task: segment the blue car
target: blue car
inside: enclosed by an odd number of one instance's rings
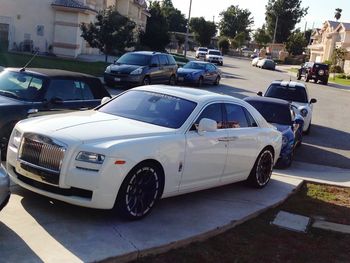
[[[261,115],[265,118],[267,122],[276,127],[283,135],[282,140],[282,147],[279,159],[275,167],[282,168],[288,168],[291,164],[293,159],[295,147],[296,147],[302,143],[302,140],[304,120],[302,116],[298,114],[296,114],[290,102],[284,100],[272,98],[264,97],[250,97],[243,99],[247,102],[260,112]]]
[[[210,84],[219,85],[221,78],[221,72],[214,64],[206,62],[198,61],[190,61],[181,68],[177,69],[177,83],[193,84],[199,86],[199,87],[206,83],[206,84]]]

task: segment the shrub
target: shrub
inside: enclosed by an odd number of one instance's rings
[[[330,68],[330,72],[333,73],[343,73],[343,71],[341,67],[342,66],[336,65],[332,65]]]
[[[345,79],[347,78],[346,74],[340,74],[339,73],[338,78]]]
[[[350,74],[345,77],[350,80]]]
[[[322,63],[329,65],[330,67],[332,65],[332,61],[330,60],[326,60]]]

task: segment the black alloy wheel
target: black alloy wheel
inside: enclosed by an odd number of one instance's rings
[[[265,187],[268,183],[271,177],[272,171],[274,164],[274,159],[273,154],[270,149],[266,148],[259,154],[259,155],[250,174],[248,178],[248,183],[252,186],[256,188],[261,188]]]
[[[218,86],[220,84],[221,76],[220,78],[219,74],[214,82],[214,85]]]
[[[118,210],[121,215],[126,218],[134,220],[143,218],[145,216],[150,212],[156,203],[159,199],[161,195],[164,184],[161,170],[157,167],[152,164],[145,163],[139,165],[132,169],[124,181],[121,187],[116,201]]]

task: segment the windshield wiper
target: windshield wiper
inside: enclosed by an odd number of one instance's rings
[[[19,99],[19,96],[16,94],[12,92],[8,91],[0,90],[0,95],[6,96],[7,97],[11,97],[17,99]]]

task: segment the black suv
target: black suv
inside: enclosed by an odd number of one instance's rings
[[[107,86],[137,86],[142,85],[157,84],[161,83],[166,84],[175,85],[177,77],[177,65],[175,60],[172,55],[158,52],[139,51],[137,52],[130,52],[123,55],[113,64],[107,67],[104,73],[104,80]]]
[[[307,82],[311,79],[313,79],[316,84],[319,80],[324,84],[326,85],[328,84],[329,70],[329,65],[320,63],[310,62],[306,62],[306,63],[302,65],[300,69],[298,69],[297,78],[299,80],[303,77],[304,77],[306,82]]]
[[[28,117],[32,117],[47,114],[61,113],[70,111],[87,109],[96,107],[101,103],[101,99],[105,97],[111,97],[98,78],[89,75],[61,70],[47,69],[27,69],[9,68],[0,73],[0,146],[1,154],[4,160],[6,152],[8,141],[13,128],[17,122]]]

